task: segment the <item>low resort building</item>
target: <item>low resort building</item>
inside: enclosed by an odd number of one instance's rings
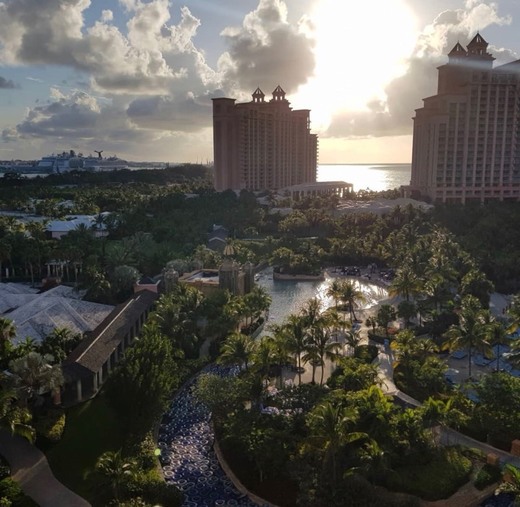
[[[158,294],[147,290],[141,290],[133,295],[130,299],[114,308],[112,312],[90,333],[86,337],[67,358],[62,365],[64,376],[66,381],[62,398],[63,403],[72,404],[80,402],[91,397],[97,393],[111,371],[123,356],[124,352],[134,341],[140,332],[154,304],[158,298]]]

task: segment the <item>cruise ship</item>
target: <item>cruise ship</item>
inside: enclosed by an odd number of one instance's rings
[[[102,151],[97,152],[99,156],[93,157],[92,155],[84,156],[80,153],[76,154],[74,150],[56,155],[54,154],[45,156],[37,163],[36,172],[45,173],[63,173],[75,170],[96,171],[111,171],[125,169],[129,168],[127,161],[119,158],[116,156],[105,158],[101,157]]]

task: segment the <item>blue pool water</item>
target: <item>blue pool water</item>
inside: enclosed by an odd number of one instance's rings
[[[327,275],[324,281],[306,281],[302,282],[292,281],[281,281],[273,280],[272,273],[272,269],[268,268],[260,273],[260,277],[257,283],[266,289],[271,296],[272,302],[269,312],[269,318],[268,323],[274,323],[279,324],[289,315],[293,313],[298,313],[308,300],[316,296],[322,302],[324,309],[334,305],[334,301],[326,295],[328,289],[331,283],[334,278]],[[357,288],[363,292],[366,301],[360,305],[360,309],[370,308],[382,300],[388,297],[387,289],[370,282],[365,278],[354,278]]]
[[[159,432],[158,444],[161,451],[160,460],[166,482],[175,484],[184,494],[183,507],[202,507],[231,506],[252,507],[256,505],[238,491],[223,471],[213,450],[214,433],[210,422],[211,414],[207,407],[195,398],[193,391],[198,376],[185,385],[170,406],[169,410],[163,417]],[[211,365],[203,371],[223,375],[237,374],[238,370]]]
[[[499,495],[493,496],[489,498],[479,505],[481,507],[512,507],[514,498],[513,495],[507,494],[501,494]]]

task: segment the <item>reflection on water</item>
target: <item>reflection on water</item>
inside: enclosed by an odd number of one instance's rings
[[[326,295],[327,290],[333,279],[327,275],[324,281],[315,281],[317,282],[276,281],[272,279],[272,269],[268,269],[260,272],[260,277],[257,283],[266,289],[271,296],[272,300],[270,310],[268,323],[281,323],[290,313],[298,313],[308,300],[314,297],[319,298],[322,303],[324,308],[335,305],[333,299]],[[388,294],[386,289],[374,284],[363,278],[354,279],[357,289],[362,291],[365,297],[365,302],[359,305],[360,308],[370,308],[382,300],[387,298]]]
[[[330,164],[320,164],[318,167],[318,181],[345,181],[353,184],[355,191],[369,188],[370,190],[379,191],[398,188],[402,185],[407,185],[410,183],[411,171],[411,164]]]

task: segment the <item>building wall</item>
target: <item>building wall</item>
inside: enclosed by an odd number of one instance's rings
[[[289,103],[285,98],[285,92],[278,87],[273,93],[273,99],[265,102],[263,94],[260,90],[255,91],[252,102],[236,104],[234,99],[225,98],[213,99],[215,186],[218,192],[230,188],[234,190],[246,189],[251,190],[277,189],[300,183],[316,182],[317,158],[317,136],[310,133],[309,110],[292,110]]]
[[[520,145],[518,138],[520,131],[520,61],[493,68],[491,55],[486,51],[487,43],[480,39],[477,53],[470,51],[475,39],[468,46],[468,51],[464,54],[459,50],[456,55],[450,52],[449,63],[439,68],[438,94],[424,100],[424,107],[415,111],[413,144],[411,190],[436,202],[460,202],[514,199],[520,199]]]

